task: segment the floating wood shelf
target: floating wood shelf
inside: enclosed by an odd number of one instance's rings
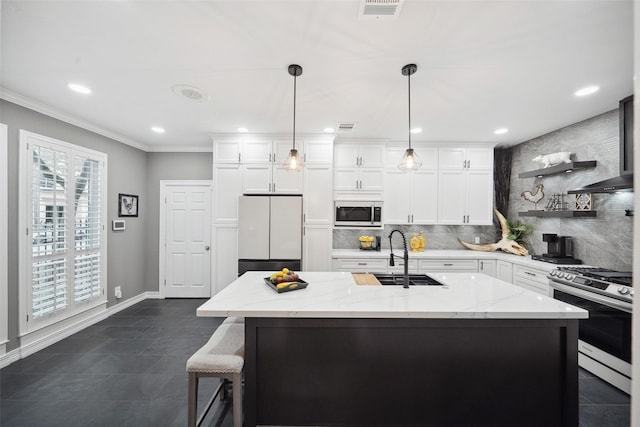
[[[593,160],[594,161],[575,161],[568,163],[563,163],[551,167],[525,172],[519,174],[519,178],[523,178],[538,177],[555,174],[571,171],[578,169],[582,169],[595,167],[597,165],[597,161]]]
[[[597,216],[597,211],[569,211],[571,210],[563,211],[554,211],[534,210],[530,210],[525,212],[520,212],[517,214],[521,217],[542,217],[573,218],[589,218]]]

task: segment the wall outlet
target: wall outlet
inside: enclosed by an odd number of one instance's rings
[[[480,238],[477,236],[475,236],[474,239],[474,243],[476,244],[480,244]]]
[[[121,299],[122,297],[122,295],[121,286],[117,286],[116,288],[115,286],[115,295],[116,299]]]

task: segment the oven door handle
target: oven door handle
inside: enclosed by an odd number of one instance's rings
[[[631,306],[628,303],[594,293],[586,291],[562,284],[554,281],[549,282],[550,287],[573,296],[579,297],[584,299],[602,304],[612,308],[621,310],[632,314]]]

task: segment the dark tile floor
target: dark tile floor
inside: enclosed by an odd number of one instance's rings
[[[5,368],[0,371],[0,425],[4,427],[107,426],[185,426],[187,418],[186,403],[187,377],[185,367],[187,358],[207,341],[222,319],[195,317],[195,310],[205,300],[187,299],[170,299],[166,300],[145,300],[107,319]],[[630,397],[581,369],[579,382],[580,400],[580,427],[630,426]],[[229,405],[216,403],[205,421],[205,426],[232,427],[232,414]],[[199,409],[203,406],[217,385],[216,379],[202,379],[200,389]]]

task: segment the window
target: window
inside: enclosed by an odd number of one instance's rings
[[[46,326],[106,302],[105,290],[106,286],[106,206],[107,158],[106,154],[20,130],[22,179],[20,183],[21,205],[20,219],[25,222],[24,254],[25,262],[21,264],[20,288],[21,308],[26,313],[21,318],[21,328],[24,333]]]

